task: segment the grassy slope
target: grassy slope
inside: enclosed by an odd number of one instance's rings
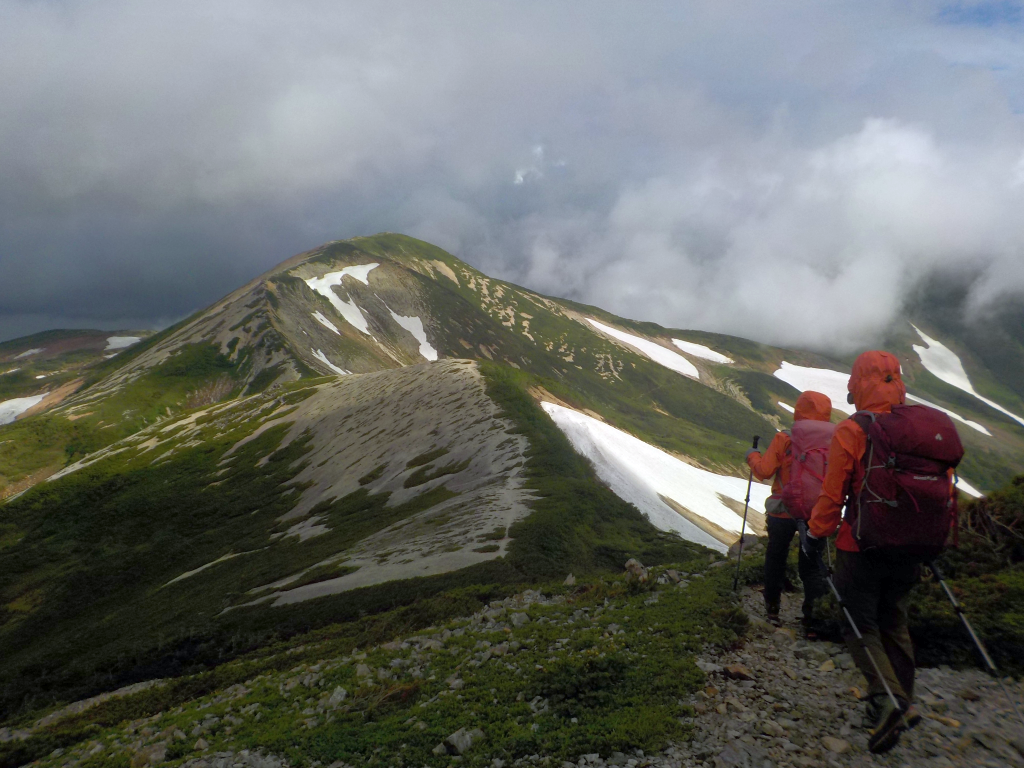
[[[42,389],[51,390],[86,374],[94,367],[104,362],[103,357],[110,332],[83,330],[51,330],[0,343],[0,358],[11,356],[7,362],[0,364],[0,401],[39,393]],[[53,347],[67,347],[65,352],[56,353],[52,352],[20,359],[13,359],[17,354],[30,349]],[[3,373],[12,370],[16,372]]]
[[[245,362],[232,363],[211,345],[194,344],[182,347],[174,356],[108,397],[96,400],[71,420],[61,413],[44,413],[0,428],[0,487],[42,468],[59,468],[130,435],[151,424],[167,418],[170,413],[209,404],[203,393],[213,386],[222,382],[223,388],[217,399],[238,393],[237,379]],[[97,378],[110,369],[104,365],[92,371],[91,375]],[[129,359],[141,351],[132,349],[124,356]],[[157,336],[137,346],[148,346]]]
[[[209,423],[210,433],[200,446],[181,448],[170,459],[152,464],[150,455],[119,454],[35,489],[6,506],[0,545],[0,592],[5,609],[0,618],[0,667],[4,680],[2,707],[7,716],[61,699],[73,699],[148,677],[173,675],[217,665],[241,653],[296,633],[412,604],[474,584],[493,584],[481,596],[574,570],[579,573],[618,568],[632,555],[650,562],[686,559],[700,548],[655,530],[640,514],[597,482],[592,470],[524,390],[527,374],[495,365],[485,367],[489,392],[530,440],[529,483],[539,494],[533,515],[509,531],[514,539],[507,557],[452,574],[381,585],[283,608],[252,607],[218,615],[232,596],[306,566],[346,546],[355,533],[367,533],[414,509],[395,508],[382,518],[383,499],[354,494],[324,512],[340,517],[335,533],[304,544],[276,544],[266,551],[233,559],[206,570],[202,577],[161,588],[169,579],[232,550],[236,552],[264,547],[274,519],[290,507],[289,482],[301,468],[302,442],[277,451],[282,430],[270,430],[239,454],[214,490],[209,488],[224,450],[259,424],[242,405],[230,406]],[[256,468],[260,458],[270,455],[270,467]]]
[[[76,757],[100,742],[105,748],[83,766],[126,766],[144,743],[170,739],[167,757],[171,766],[198,755],[195,736],[174,736],[199,731],[215,751],[261,750],[286,757],[297,766],[340,760],[358,764],[450,765],[451,758],[434,754],[434,746],[461,727],[482,728],[487,737],[461,759],[466,766],[489,765],[495,757],[509,762],[535,752],[565,759],[582,753],[661,749],[671,740],[685,738],[689,729],[679,717],[693,713],[679,700],[703,684],[703,675],[692,662],[707,644],[732,644],[745,629],[745,617],[732,607],[729,569],[711,567],[702,553],[677,565],[692,576],[688,587],[641,585],[616,577],[581,578],[575,588],[552,583],[538,585],[551,600],[524,609],[530,620],[523,626],[505,628],[509,613],[497,612],[498,624],[456,617],[482,608],[479,592],[461,591],[442,606],[436,597],[420,620],[432,622],[422,635],[444,639],[442,648],[415,653],[402,644],[376,645],[391,638],[413,638],[403,608],[360,622],[327,627],[225,665],[214,671],[105,703],[37,733],[29,741],[0,745],[0,766],[6,768],[64,746]],[[485,647],[503,644],[510,646],[508,655],[484,659]],[[327,699],[338,686],[349,692],[342,705],[327,706]],[[158,726],[143,729],[148,717],[162,712]],[[368,679],[357,676],[359,663],[376,672]],[[456,677],[463,683],[456,693],[447,682]],[[388,679],[378,679],[377,669],[387,670]],[[530,703],[544,700],[539,714]]]
[[[569,317],[553,312],[520,287],[487,278],[438,248],[402,235],[384,235],[355,241],[370,256],[398,258],[416,257],[446,262],[457,275],[463,276],[458,286],[443,277],[421,279],[433,317],[446,319],[436,330],[453,354],[481,358],[480,345],[486,346],[495,358],[513,364],[537,376],[537,383],[569,404],[598,412],[609,422],[668,450],[685,453],[710,464],[737,464],[752,434],[771,434],[775,429],[759,414],[751,411],[732,398],[615,344]],[[500,290],[505,293],[498,304],[531,315],[528,340],[521,324],[503,325],[498,306],[489,303],[478,283],[488,280],[488,297]],[[629,327],[634,325],[596,309],[559,300],[559,304]],[[600,376],[601,357],[610,355],[623,364],[615,376]],[[478,285],[470,289],[463,275],[473,275]],[[751,344],[751,355],[759,354],[760,345]],[[665,329],[657,328],[656,335],[666,335]],[[772,405],[765,412],[777,413]],[[645,326],[642,332],[653,332]]]

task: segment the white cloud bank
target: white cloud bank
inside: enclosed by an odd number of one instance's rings
[[[935,270],[967,273],[975,306],[1024,289],[1024,31],[1019,24],[944,12],[942,3],[650,2],[641,13],[622,2],[519,2],[346,2],[231,0],[216,3],[70,0],[59,3],[6,3],[0,13],[0,240],[0,325],[35,316],[68,328],[78,319],[168,317],[186,315],[293,253],[332,239],[396,230],[430,239],[493,275],[668,326],[723,331],[777,343],[842,349],[886,326],[914,285]]]

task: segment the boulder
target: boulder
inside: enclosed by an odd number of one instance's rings
[[[822,745],[830,752],[837,754],[843,754],[847,752],[851,749],[851,743],[843,739],[831,736],[824,736],[822,739]]]
[[[575,578],[571,572],[566,578],[563,583],[566,586],[575,586],[576,582]]]
[[[335,688],[328,700],[328,706],[333,707],[339,706],[345,699],[347,695],[347,691],[340,686]]]
[[[631,557],[624,565],[627,574],[627,578],[631,580],[635,579],[640,582],[646,582],[648,579],[648,571],[640,562]]]
[[[754,675],[748,668],[741,664],[733,664],[725,667],[725,673],[729,678],[737,680],[754,680]]]
[[[486,734],[480,729],[475,729],[469,730],[465,728],[461,728],[446,739],[445,743],[453,750],[455,754],[462,755],[467,751],[476,743],[484,739]]]

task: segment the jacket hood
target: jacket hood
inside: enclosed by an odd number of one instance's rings
[[[861,354],[855,362],[848,384],[848,389],[852,396],[857,410],[865,410],[880,413],[889,412],[893,405],[905,403],[906,388],[902,380],[900,363],[894,355],[884,351],[869,351]]]
[[[832,406],[830,398],[823,393],[812,391],[804,391],[797,399],[794,410],[794,421],[807,420],[830,421]]]

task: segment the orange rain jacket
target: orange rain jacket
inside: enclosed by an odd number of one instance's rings
[[[836,548],[847,551],[860,551],[847,522],[842,521],[842,507],[848,497],[859,493],[864,479],[864,469],[862,459],[866,449],[867,437],[863,430],[850,418],[839,423],[831,442],[826,473],[821,493],[812,511],[808,525],[812,535],[818,538],[828,537],[839,527]],[[848,384],[856,409],[881,413],[889,413],[893,405],[905,403],[906,388],[902,380],[899,361],[894,355],[883,351],[869,351],[861,354],[855,362]]]
[[[774,476],[771,495],[778,496],[789,479],[792,461],[790,435],[785,432],[777,432],[763,455],[756,451],[748,451],[747,462],[754,476],[761,480]],[[816,391],[806,391],[801,394],[795,404],[794,421],[807,420],[830,421],[832,406],[829,397]]]

